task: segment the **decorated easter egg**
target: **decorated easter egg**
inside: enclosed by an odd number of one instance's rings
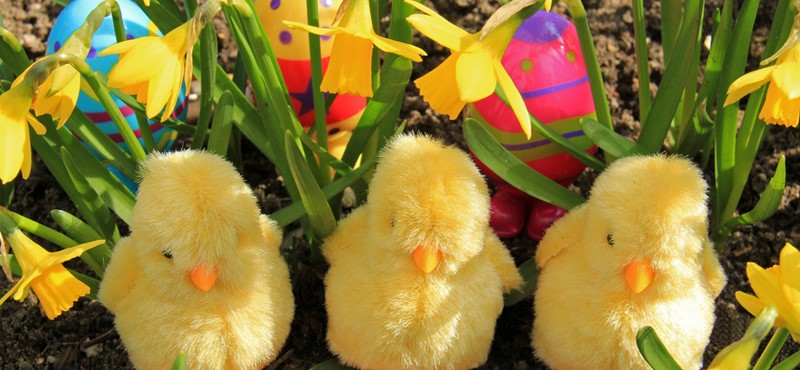
[[[48,38],[47,54],[56,53],[71,34],[82,25],[88,15],[102,0],[73,0],[61,12],[55,22]],[[116,39],[112,19],[109,14],[104,20],[92,38],[90,51],[86,59],[87,64],[94,70],[107,74],[118,60],[118,55],[99,56],[98,53],[107,47],[116,43]],[[106,109],[94,98],[92,93],[81,90],[76,106],[101,128],[106,134],[127,151],[128,149]],[[127,39],[161,34],[137,4],[130,0],[117,0],[122,16]],[[149,120],[149,125],[154,137],[157,150],[169,150],[178,133],[165,127],[156,120]],[[120,109],[126,120],[142,144],[141,131],[134,110],[114,96],[114,101]],[[185,94],[181,93],[171,116],[185,120],[187,112]],[[121,174],[115,171],[118,176],[131,187],[132,182],[128,179],[124,179]]]
[[[588,77],[575,26],[559,14],[541,10],[524,21],[515,33],[502,58],[502,63],[520,92],[530,113],[541,122],[564,136],[581,149],[593,154],[596,148],[582,130],[579,120],[584,117],[595,117],[595,109]],[[484,124],[503,146],[531,167],[552,179],[565,185],[573,181],[584,169],[585,165],[533,130],[531,139],[526,138],[512,110],[494,94],[484,99],[476,102],[469,107],[469,114]],[[491,177],[497,177],[481,164],[482,169]]]
[[[307,23],[307,9],[305,0],[256,0],[254,5],[276,57],[287,86],[293,105],[301,124],[305,127],[311,127],[315,120],[312,91],[310,54],[308,43],[308,35],[305,31],[289,29],[283,22],[284,20]],[[328,141],[332,152],[337,144],[346,144],[349,139],[350,133],[356,126],[366,105],[366,98],[351,95],[339,94],[329,108],[326,117],[329,136]],[[329,27],[333,22],[342,0],[318,0],[319,21],[320,27]],[[320,36],[323,75],[327,67],[334,38],[327,36]]]

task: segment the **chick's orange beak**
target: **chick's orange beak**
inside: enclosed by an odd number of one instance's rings
[[[207,266],[201,264],[194,268],[189,274],[192,282],[200,289],[204,291],[210,290],[214,285],[218,275],[218,268],[209,269]]]
[[[628,286],[633,293],[640,293],[648,287],[654,278],[655,272],[649,260],[641,259],[643,260],[635,260],[629,263],[625,268],[625,275]]]
[[[441,251],[428,248],[427,247],[419,246],[412,252],[412,256],[414,261],[416,265],[422,272],[427,274],[435,269],[438,265],[442,259],[442,255]]]

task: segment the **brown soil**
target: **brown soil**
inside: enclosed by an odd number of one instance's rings
[[[787,188],[780,210],[772,218],[761,224],[736,230],[722,248],[721,259],[730,281],[717,301],[717,321],[706,354],[706,363],[724,346],[740,338],[752,317],[735,302],[734,291],[750,289],[744,272],[746,261],[753,261],[763,266],[776,264],[780,249],[787,240],[797,245],[800,240],[800,229],[794,221],[800,209],[798,133],[791,129],[773,127],[762,148],[752,174],[753,178],[744,194],[740,209],[746,210],[752,207],[771,176],[780,154],[787,158]],[[3,369],[34,368],[58,368],[115,369],[132,368],[113,326],[113,318],[99,302],[82,299],[71,310],[54,321],[46,320],[34,302],[10,301],[0,306],[0,364]],[[595,39],[617,132],[633,137],[638,133],[638,114],[636,68],[634,59],[632,18],[628,3],[621,0],[585,0]],[[291,334],[279,358],[270,368],[305,369],[333,357],[325,345],[326,320],[322,279],[326,271],[326,266],[310,264],[306,249],[302,248],[302,235],[295,226],[285,229],[286,238],[283,249],[293,271],[292,277],[297,308]],[[528,299],[505,309],[498,321],[495,340],[485,369],[520,369],[545,368],[532,355],[529,337],[532,320],[532,301]],[[33,58],[42,54],[46,37],[60,7],[47,0],[0,0],[0,13],[7,27],[15,33]],[[77,212],[42,164],[39,160],[30,179],[17,185],[16,199],[11,208],[51,227],[55,227],[48,214],[53,208]],[[245,144],[244,177],[255,190],[264,213],[271,213],[290,203],[271,165],[251,145]],[[420,98],[411,85],[403,112],[410,129],[443,138],[446,142],[465,148],[460,121],[450,122],[447,117],[435,114]],[[432,3],[447,18],[469,31],[476,31],[496,7],[497,1],[477,0],[436,0]],[[658,17],[660,2],[645,1],[649,26],[652,79],[657,85],[663,72]],[[765,1],[760,7],[755,34],[756,46],[751,48],[750,69],[754,68],[759,57],[775,6],[775,1]],[[414,78],[438,65],[447,53],[428,39],[417,37],[414,42],[433,54],[415,68]],[[521,264],[533,255],[536,244],[525,237],[505,240],[517,263]],[[584,194],[590,187],[596,174],[587,170],[575,184]],[[227,47],[222,53],[222,60],[232,61],[236,51]],[[797,350],[797,345],[783,349],[781,358]],[[0,294],[11,285],[0,279]],[[82,269],[81,263],[71,262],[69,266]],[[716,7],[722,0],[709,0]],[[706,14],[711,14],[713,8],[707,5]],[[220,43],[230,43],[230,39],[220,39]]]

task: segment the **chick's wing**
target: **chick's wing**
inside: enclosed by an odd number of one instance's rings
[[[588,220],[586,220],[586,204],[572,210],[566,215],[550,226],[538,246],[535,257],[537,265],[540,269],[544,267],[549,260],[556,256],[564,249],[577,244],[583,227]]]
[[[703,244],[702,259],[702,265],[703,273],[710,285],[712,297],[716,297],[720,294],[726,283],[727,278],[721,265],[714,249],[713,244],[710,240],[706,240]]]
[[[488,230],[485,240],[485,252],[489,261],[497,271],[503,283],[503,291],[506,293],[514,289],[518,289],[523,285],[523,280],[508,250],[503,244],[501,240],[492,232]]]
[[[113,251],[112,257],[105,271],[98,294],[98,298],[112,313],[116,313],[120,303],[123,299],[129,295],[139,278],[139,274],[141,270],[135,251],[135,244],[131,238],[128,237],[120,239]]]
[[[360,207],[354,211],[344,219],[340,221],[336,229],[325,241],[322,247],[323,254],[328,262],[332,265],[339,261],[343,254],[354,244],[354,240],[361,236],[369,228],[367,220],[365,207]]]

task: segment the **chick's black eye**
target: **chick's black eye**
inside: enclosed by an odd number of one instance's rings
[[[610,246],[614,246],[614,243],[613,234],[609,233],[608,235],[607,233],[607,242]]]
[[[173,257],[171,253],[167,251],[162,251],[162,255],[167,258],[171,260]]]

